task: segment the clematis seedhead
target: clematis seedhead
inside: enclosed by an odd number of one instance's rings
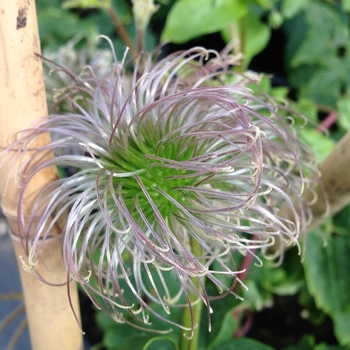
[[[192,309],[195,302],[206,305],[210,325],[211,300],[232,294],[238,298],[234,290],[242,272],[234,265],[237,254],[253,254],[258,265],[263,264],[258,255],[273,258],[282,254],[284,245],[296,245],[309,214],[300,194],[305,186],[309,186],[303,175],[313,173],[313,156],[297,137],[291,118],[302,119],[283,106],[279,106],[255,87],[251,90],[259,78],[256,74],[235,74],[233,68],[241,58],[230,54],[228,48],[221,53],[198,47],[172,54],[160,60],[153,53],[127,63],[127,53],[118,61],[112,47],[114,59],[109,75],[98,76],[91,67],[78,75],[71,74],[72,82],[55,93],[57,101],[71,107],[71,111],[64,114],[54,114],[32,127],[18,133],[8,151],[16,152],[17,156],[31,149],[34,157],[22,163],[20,168],[23,193],[28,183],[37,172],[47,166],[74,167],[78,170],[71,176],[58,179],[41,192],[37,198],[28,224],[20,227],[23,242],[33,267],[40,258],[41,241],[49,237],[52,225],[60,225],[64,239],[63,253],[68,272],[68,280],[75,279],[98,307],[104,309],[115,321],[131,323],[140,328],[153,329],[148,316],[155,316],[170,324],[193,331],[194,321],[188,329],[172,318],[173,308],[184,307]],[[32,148],[35,138],[46,132],[52,133],[54,141],[44,147]],[[281,217],[279,210],[284,205],[291,213],[289,218]],[[209,283],[216,286],[217,295],[209,295],[206,287]],[[268,249],[277,243],[280,248],[271,256]],[[42,161],[47,152],[53,152],[53,159]],[[130,63],[135,66],[130,73]]]

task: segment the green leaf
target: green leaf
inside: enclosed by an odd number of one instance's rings
[[[244,56],[244,66],[247,67],[252,58],[262,51],[266,46],[270,38],[271,30],[267,24],[263,22],[257,14],[252,11],[250,11],[244,19],[245,36],[244,41],[244,46],[242,49]],[[230,28],[226,27],[222,32],[222,36],[227,43],[233,40]],[[238,35],[241,37],[241,27],[237,21],[232,22],[236,29]]]
[[[318,122],[318,112],[315,104],[311,101],[307,99],[303,98],[299,98],[296,104],[296,110],[299,112],[309,120],[307,121]]]
[[[342,4],[345,11],[350,12],[350,0],[342,0]]]
[[[279,0],[255,0],[254,2],[258,3],[260,7],[266,10],[271,10],[273,7],[273,3],[277,2]]]
[[[315,348],[315,350],[346,350],[348,349],[346,346],[346,348],[342,346],[330,345],[324,344],[326,343],[322,343],[318,345]]]
[[[273,303],[273,301],[271,293],[253,279],[248,279],[250,280],[245,281],[245,285],[249,288],[246,292],[244,289],[243,293],[245,302],[249,305],[250,308],[257,311],[261,311],[264,307],[270,307]]]
[[[281,11],[284,17],[286,18],[290,18],[296,15],[301,11],[306,8],[309,2],[309,0],[283,0],[282,3],[281,7]]]
[[[177,345],[173,340],[163,337],[156,337],[154,338],[153,338],[149,341],[147,343],[143,348],[142,350],[175,350],[177,349]]]
[[[315,348],[315,344],[314,337],[311,335],[304,335],[302,339],[299,341],[297,345],[288,346],[287,348],[281,349],[284,350],[314,350]]]
[[[290,78],[290,82],[295,86],[299,88],[302,97],[313,101],[320,106],[327,106],[333,109],[336,107],[337,100],[340,98],[342,89],[347,83],[347,68],[344,61],[336,57],[328,57],[328,61],[326,65],[301,65],[291,71]]]
[[[296,51],[293,58],[292,63],[293,66],[297,66],[302,64],[306,64],[328,62],[329,56],[334,56],[338,47],[342,45],[346,45],[349,39],[349,28],[348,30],[349,21],[346,15],[339,6],[332,6],[316,2],[311,2],[307,9],[305,20],[307,27],[306,34],[300,46]]]
[[[104,311],[98,311],[96,320],[104,335],[103,339],[103,343],[107,350],[123,350],[127,349],[138,350],[146,350],[161,349],[160,344],[167,350],[171,350],[176,349],[176,345],[180,335],[181,330],[177,327],[173,327],[152,314],[150,314],[149,322],[151,323],[151,327],[147,327],[151,330],[163,331],[166,334],[162,335],[156,334],[152,332],[140,330],[126,323],[118,323],[113,320]],[[177,323],[180,323],[183,311],[183,308],[174,308],[171,310],[172,320]],[[161,314],[164,311],[161,305],[155,303],[151,303],[150,307],[157,313]],[[131,323],[135,323],[134,319],[130,318],[129,320]],[[153,344],[157,339],[156,345],[160,346],[158,347]],[[138,324],[142,327],[142,323]],[[172,327],[174,329],[170,331]]]
[[[107,350],[121,350],[131,348],[134,350],[141,350],[142,348],[152,336],[152,334],[144,331],[141,331],[129,325],[125,324],[118,323],[111,319],[105,312],[101,311],[97,311],[96,316],[97,314],[96,321],[100,328],[103,332],[103,343]]]
[[[75,8],[79,7],[83,9],[92,8],[110,8],[111,6],[111,0],[68,0],[63,2],[62,7],[65,8]]]
[[[228,297],[211,300],[210,305],[213,311],[211,315],[211,332],[208,332],[208,322],[206,312],[207,311],[203,308],[200,326],[200,333],[199,348],[208,350],[209,344],[218,341],[216,338],[223,339],[220,337],[224,336],[231,337],[235,330],[233,323],[232,314],[229,313],[233,310],[236,310],[243,307],[243,302],[236,298],[228,296]],[[208,294],[214,296],[218,295],[217,287],[208,280],[206,283],[206,290]],[[223,284],[227,286],[231,286],[233,282],[233,277],[230,278],[222,276],[218,277]],[[235,262],[239,267],[242,257],[240,254],[234,257]],[[233,264],[228,263],[228,268],[234,269]],[[215,266],[219,262],[213,262],[213,270]],[[223,335],[222,332],[226,332],[227,330],[228,334]],[[225,322],[228,322],[229,326],[225,325]],[[228,327],[232,326],[232,328]]]
[[[349,257],[350,253],[350,239],[349,235],[336,235],[328,238],[324,247],[324,240],[317,230],[308,234],[306,242],[306,251],[304,265],[307,284],[310,293],[314,296],[317,306],[323,310],[331,316],[334,322],[335,334],[342,345],[350,345],[350,337],[349,333],[350,325],[350,261]]]
[[[280,27],[282,25],[283,21],[283,17],[281,13],[275,10],[273,12],[272,10],[268,17],[268,21],[271,28],[276,29]]]
[[[320,162],[326,158],[326,157],[334,147],[335,145],[333,140],[329,138],[325,135],[316,131],[317,130],[313,129],[305,128],[307,129],[302,129],[300,130],[300,134],[302,138],[306,143],[310,145],[316,154],[318,161]]]
[[[246,14],[248,10],[247,6],[243,0],[234,1],[230,0],[180,0],[174,4],[167,18],[164,30],[161,37],[161,41],[168,41],[176,43],[182,43],[201,35],[217,32],[222,30],[235,20],[241,18]]]
[[[245,338],[239,338],[241,339],[232,340],[219,346],[214,348],[213,350],[238,350],[236,349],[243,350],[274,350],[273,348],[257,341],[251,339]]]
[[[325,322],[327,315],[320,309],[316,306],[315,300],[312,295],[311,296],[309,292],[306,285],[306,284],[305,280],[304,283],[298,294],[298,301],[303,310],[302,313],[302,317],[306,319],[309,322],[314,325],[319,326]],[[313,346],[312,349],[314,348]]]
[[[218,346],[231,340],[234,333],[238,325],[238,320],[234,316],[234,311],[238,308],[233,308],[227,312],[222,322],[222,325],[219,331],[214,339],[211,343],[208,348],[208,350],[214,349]]]
[[[65,10],[53,7],[47,7],[38,13],[38,20],[42,45],[53,50],[58,48],[61,45],[66,43],[74,37],[78,35],[86,38],[93,37],[95,38],[98,33],[97,28],[94,23],[93,23],[88,20],[81,21],[78,17]],[[58,24],[65,30],[57,30]]]
[[[334,324],[335,334],[340,343],[344,345],[350,345],[350,316],[349,303],[347,306],[347,312],[338,313],[336,314],[332,317]],[[350,289],[350,284],[349,287]]]
[[[139,350],[143,349],[144,345],[149,341],[152,336],[152,334],[148,332],[138,330],[130,325],[124,324],[116,324],[115,326],[107,329],[104,333],[103,342],[105,346],[108,350],[123,350],[128,349]]]
[[[286,52],[286,60],[289,67],[288,78],[292,85],[300,90],[300,96],[307,98],[315,102],[321,106],[335,108],[337,101],[345,91],[350,92],[350,78],[347,73],[350,67],[349,22],[349,18],[340,5],[335,3],[331,4],[327,3],[312,1],[302,12],[288,21],[285,26],[285,30],[288,37]]]
[[[338,122],[340,126],[346,130],[350,130],[350,96],[346,96],[344,97],[338,101],[337,105],[338,109]]]
[[[298,254],[297,249],[291,249],[286,255],[282,265],[278,267],[272,265],[270,261],[264,261],[263,267],[251,266],[248,277],[245,283],[249,289],[248,291],[243,291],[243,296],[246,303],[254,310],[260,310],[265,307],[270,307],[273,303],[273,294],[284,295],[291,295],[296,293],[302,285],[303,281],[303,272],[301,263]]]

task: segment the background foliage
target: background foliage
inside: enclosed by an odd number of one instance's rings
[[[234,67],[239,71],[251,69],[272,75],[261,80],[261,86],[268,93],[292,106],[308,117],[311,123],[303,130],[302,136],[314,149],[320,161],[329,153],[334,144],[350,127],[350,44],[349,23],[350,1],[288,0],[158,0],[159,8],[152,18],[146,37],[146,49],[151,50],[160,42],[170,42],[162,48],[165,54],[182,47],[200,45],[219,49],[232,40],[238,42],[234,50],[242,50],[244,57],[242,67]],[[350,348],[350,207],[345,209],[307,236],[302,264],[295,250],[288,251],[281,267],[274,267],[267,261],[262,268],[252,267],[246,283],[250,290],[244,293],[245,301],[241,302],[228,298],[213,303],[213,331],[208,335],[205,323],[202,328],[200,348],[209,350],[252,349],[260,350],[276,348],[288,350],[299,349],[333,350]],[[71,38],[80,38],[75,49],[79,49],[90,39],[101,33],[112,38],[118,54],[122,55],[125,47],[106,9],[111,5],[130,36],[135,37],[131,4],[128,0],[102,1],[94,0],[68,1],[50,0],[37,0],[38,19],[44,55],[56,51]],[[103,333],[102,344],[95,345],[95,349],[104,347],[110,350],[132,348],[136,350],[177,349],[178,330],[161,337],[139,331],[123,325],[117,325],[104,314],[96,312],[97,322]],[[275,320],[268,324],[268,316],[261,321],[259,315],[267,311],[273,315],[279,315],[282,321]],[[321,133],[317,128],[322,122],[328,133]],[[285,310],[278,305],[280,301],[288,306]],[[257,339],[239,338],[243,335]],[[328,334],[331,326],[335,334]],[[295,309],[298,314],[294,319]]]

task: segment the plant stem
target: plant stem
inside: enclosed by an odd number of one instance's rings
[[[145,49],[144,45],[145,41],[145,31],[141,29],[137,28],[136,29],[136,34],[137,48],[138,52],[143,52]]]
[[[321,123],[318,127],[317,130],[317,131],[321,133],[328,129],[330,129],[337,120],[338,116],[336,111],[332,111]]]
[[[200,322],[203,303],[200,301],[192,307],[193,317],[193,323],[198,325],[193,331],[193,335],[191,339],[186,338],[182,333],[180,336],[180,343],[179,350],[197,350],[200,331]],[[183,321],[183,326],[187,327],[191,327],[192,320],[191,317],[190,308],[188,307],[184,310]],[[191,301],[195,301],[194,297]],[[199,285],[198,280],[196,284]]]
[[[107,12],[110,17],[115,25],[120,36],[126,45],[129,47],[132,57],[136,57],[138,56],[138,52],[135,47],[130,37],[126,31],[123,25],[120,21],[116,13],[111,6],[110,8],[106,9]]]
[[[183,320],[182,324],[184,327],[191,328],[192,324],[197,325],[197,327],[193,331],[193,335],[190,339],[186,338],[182,333],[180,336],[180,341],[179,350],[197,350],[200,331],[200,323],[203,305],[202,300],[197,301],[198,297],[192,294],[190,297],[191,303],[196,301],[196,304],[192,306],[192,315],[189,307],[185,308],[183,316]],[[191,237],[191,246],[193,255],[197,257],[201,256],[203,252],[202,247],[198,241]],[[191,279],[196,288],[200,289],[200,277],[196,277]],[[204,281],[203,276],[201,281]]]
[[[240,72],[244,72],[246,70],[247,66],[247,62],[245,57],[246,41],[246,31],[247,23],[246,16],[245,16],[239,20],[240,32],[240,39],[241,53],[242,53],[244,58],[243,59],[241,64],[238,68]]]

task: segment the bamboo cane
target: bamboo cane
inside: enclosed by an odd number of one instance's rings
[[[310,209],[312,214],[312,220],[307,227],[308,232],[323,222],[327,218],[331,217],[343,208],[350,203],[350,130],[336,145],[335,147],[322,163],[318,167],[321,176],[315,188],[307,189],[304,191],[303,196],[310,205]],[[281,216],[291,218],[291,214],[289,210],[283,207],[281,211]]]
[[[46,99],[43,78],[42,63],[34,53],[40,53],[40,44],[37,23],[35,4],[35,0],[0,0],[0,147],[7,147],[9,137],[32,121],[47,115]],[[41,282],[31,274],[23,270],[19,261],[19,267],[25,302],[32,347],[33,350],[74,350],[83,348],[81,331],[69,304],[66,286],[57,287]],[[0,175],[0,192],[2,209],[9,222],[12,233],[12,240],[17,257],[25,255],[18,236],[17,227],[17,213],[19,188],[14,178],[16,165],[8,158],[6,163],[2,165]],[[37,271],[52,284],[66,283],[67,275],[62,256],[62,246],[60,230],[56,227],[51,234],[51,238],[44,242],[40,261]],[[30,183],[24,197],[24,209],[25,215],[30,215],[31,204],[39,190],[57,177],[56,168],[47,168],[37,174]],[[79,315],[79,305],[76,285],[72,283],[70,294],[75,312]],[[44,145],[50,140],[50,136],[46,135],[37,140],[37,145]],[[10,182],[6,181],[10,175]]]
[[[318,225],[327,218],[332,216],[350,203],[350,130],[337,144],[330,154],[328,156],[319,166],[319,170],[321,174],[320,182],[319,183],[314,191],[306,191],[304,196],[308,201],[312,201],[312,198],[318,198],[310,207],[313,215],[313,220],[308,229],[309,230]]]
[[[303,192],[302,197],[309,205],[312,220],[308,222],[305,228],[305,233],[309,232],[313,229],[318,226],[324,221],[338,212],[347,205],[350,204],[350,130],[336,145],[332,151],[318,167],[320,178],[315,183],[315,187],[307,188]],[[285,205],[281,207],[279,214],[281,217],[294,221],[294,215],[289,206]],[[271,253],[281,250],[282,242],[277,238],[275,245],[270,248]],[[297,197],[291,198],[296,205],[298,212]],[[300,217],[303,214],[299,212]]]

